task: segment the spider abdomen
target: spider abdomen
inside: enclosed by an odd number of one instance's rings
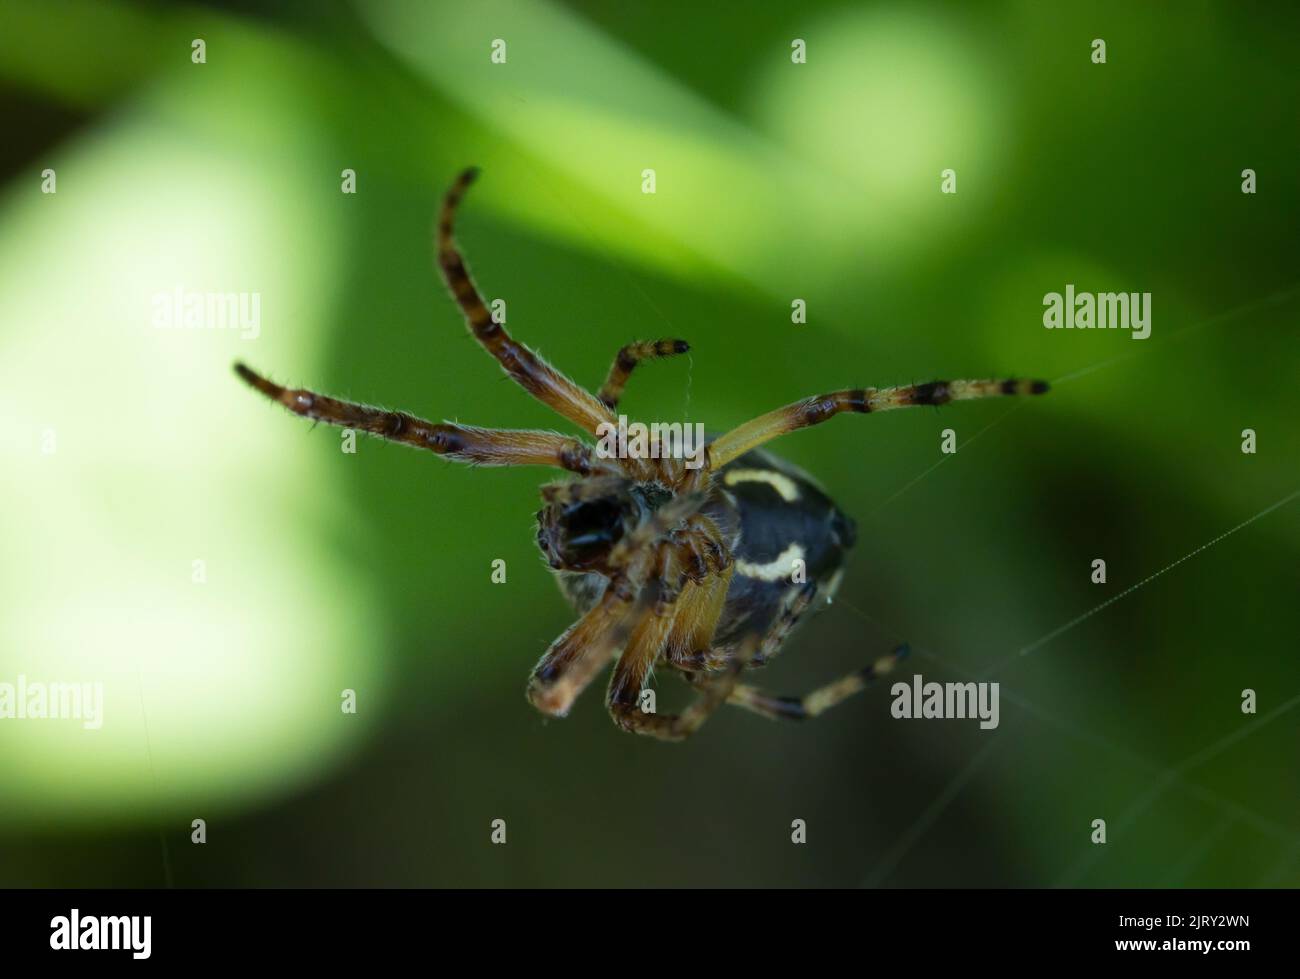
[[[739,457],[722,469],[717,487],[739,515],[739,533],[733,548],[735,568],[714,643],[727,648],[748,632],[764,632],[792,605],[798,595],[812,585],[819,603],[832,597],[839,583],[846,554],[855,542],[856,525],[807,473],[769,453],[757,449]],[[765,657],[758,655],[752,665],[761,665]]]

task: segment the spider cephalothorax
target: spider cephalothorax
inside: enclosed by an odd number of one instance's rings
[[[541,712],[560,717],[609,662],[616,660],[606,702],[615,722],[627,730],[671,740],[687,737],[724,701],[769,717],[799,719],[817,715],[890,670],[906,648],[802,697],[777,697],[738,681],[744,669],[770,661],[813,600],[827,600],[839,585],[845,555],[854,542],[854,526],[810,476],[758,448],[772,439],[847,412],[864,413],[993,396],[1044,393],[1046,382],[1017,380],[939,381],[901,387],[846,389],[798,401],[765,414],[713,439],[693,461],[671,454],[602,451],[627,379],[641,361],[685,353],[689,347],[682,339],[631,343],[620,349],[599,392],[595,396],[546,363],[493,318],[465,268],[452,234],[455,210],[477,171],[467,170],[446,195],[438,225],[438,263],[474,337],[523,388],[595,440],[595,444],[553,432],[487,429],[423,419],[282,387],[238,363],[235,370],[250,385],[299,415],[354,429],[477,465],[542,465],[568,471],[572,479],[543,486],[536,542],[581,616],[543,655],[529,680],[528,698]],[[699,691],[696,700],[679,715],[658,714],[643,693],[656,666],[677,670]]]
[[[608,563],[613,547],[644,521],[649,509],[633,482],[617,477],[594,477],[581,485],[586,494],[578,498],[568,494],[567,488],[578,484],[558,484],[545,489],[546,504],[538,513],[538,544],[552,569],[610,574],[616,571]]]

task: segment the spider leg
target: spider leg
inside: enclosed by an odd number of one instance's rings
[[[449,423],[432,423],[401,412],[389,411],[325,396],[304,389],[289,389],[268,380],[238,362],[234,370],[249,385],[296,414],[316,421],[367,432],[378,437],[433,452],[462,462],[490,466],[544,465],[567,470],[581,475],[610,470],[610,463],[596,456],[591,447],[576,439],[551,432],[489,429]]]
[[[692,564],[700,562],[709,574],[719,574],[726,570],[733,562],[732,555],[722,542],[721,533],[716,523],[710,518],[700,513],[694,513],[685,520],[685,529],[676,537],[689,555]],[[699,580],[699,576],[694,576],[694,580]]]
[[[560,481],[543,485],[540,489],[541,496],[546,503],[563,504],[599,499],[628,485],[626,477],[619,475],[613,476],[595,476],[581,480]]]
[[[605,666],[625,641],[631,629],[635,614],[643,611],[644,602],[636,603],[637,592],[626,578],[610,580],[598,602],[551,645],[533,670],[526,693],[528,700],[542,713],[559,717],[566,716],[575,700]]]
[[[631,633],[626,647],[613,672],[607,694],[607,706],[617,723],[626,730],[636,730],[635,719],[647,717],[664,720],[641,712],[640,695],[666,642],[677,614],[676,603],[663,607],[657,607],[641,615]],[[623,719],[625,715],[637,715],[627,721]]]
[[[812,602],[818,589],[815,582],[807,582],[761,635],[757,652],[753,658],[756,665],[764,663],[773,659],[788,636]],[[700,682],[707,679],[707,674],[725,667],[730,660],[730,653],[724,648],[714,647],[704,644],[696,643],[669,650],[669,661],[675,667],[691,675],[691,682]]]
[[[587,391],[549,365],[527,346],[514,340],[502,325],[495,322],[469,274],[454,239],[453,226],[457,207],[478,172],[474,167],[463,172],[445,196],[437,228],[438,262],[448,286],[463,312],[471,334],[499,363],[505,372],[538,400],[589,433],[595,434],[602,423],[613,423],[613,417],[606,406]]]
[[[729,566],[722,574],[706,578],[702,583],[687,581],[679,601],[679,611],[664,652],[665,661],[675,668],[688,670],[721,668],[726,662],[725,655],[712,648],[713,637],[724,606],[734,568]]]
[[[685,340],[669,339],[662,339],[655,341],[639,341],[626,345],[618,352],[605,380],[597,395],[598,399],[612,411],[617,407],[625,385],[632,372],[641,361],[686,353],[689,349],[689,344]]]
[[[822,686],[802,696],[776,696],[749,684],[738,684],[730,694],[728,702],[744,708],[771,719],[804,720],[813,718],[851,696],[869,687],[877,680],[890,673],[909,652],[908,646],[903,644],[870,665]]]
[[[772,695],[753,685],[736,683],[726,701],[772,719],[804,720],[815,717],[849,697],[863,690],[888,673],[909,653],[905,643],[872,664],[798,697]],[[818,588],[810,581],[771,625],[763,638],[754,661],[763,662],[771,660],[814,599]],[[710,682],[710,673],[727,663],[726,652],[703,649],[699,652],[672,660],[673,665],[685,671],[687,680],[697,686]]]
[[[671,552],[665,542],[650,551],[644,551],[617,577],[610,579],[597,603],[553,643],[534,668],[527,690],[527,697],[538,710],[552,716],[564,716],[581,693],[624,645],[633,629],[647,611],[668,615],[678,592],[668,585]],[[640,583],[646,576],[646,567],[651,568],[650,581],[661,585],[657,590]]]
[[[682,566],[685,585],[672,606],[672,616],[664,615],[660,609],[642,618],[614,670],[607,693],[606,705],[615,723],[625,730],[668,740],[681,740],[693,734],[728,697],[739,675],[760,648],[759,636],[742,646],[726,665],[727,673],[713,677],[689,707],[679,715],[659,715],[642,710],[640,697],[657,661],[679,649],[709,648],[724,604],[734,567],[724,547],[721,552],[726,564],[718,571],[711,571],[701,583],[690,579],[681,563],[682,551],[699,556],[685,541],[668,541],[664,545],[674,549],[674,564]],[[662,587],[662,578],[650,587]]]
[[[643,711],[639,705],[640,693],[648,679],[664,635],[656,620],[655,627],[645,630],[645,641],[641,646],[631,641],[613,672],[607,698],[607,706],[615,723],[624,730],[670,741],[680,741],[690,736],[726,701],[736,685],[739,676],[757,653],[761,640],[753,634],[744,641],[728,663],[725,672],[711,677],[699,689],[696,699],[679,715],[661,715]]]
[[[779,436],[821,423],[842,412],[868,413],[918,405],[942,405],[951,401],[976,399],[1005,395],[1043,394],[1049,389],[1046,381],[1006,380],[963,380],[937,381],[898,387],[843,390],[798,401],[760,416],[735,428],[713,441],[707,449],[708,468],[715,471],[746,452]]]

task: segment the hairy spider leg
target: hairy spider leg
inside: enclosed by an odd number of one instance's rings
[[[528,699],[540,712],[553,716],[565,716],[577,698],[623,646],[638,622],[652,607],[654,596],[643,581],[647,565],[659,576],[664,574],[663,544],[650,555],[644,550],[628,569],[610,579],[596,604],[554,641],[532,671],[526,693]]]
[[[1046,381],[1007,379],[934,381],[916,385],[882,388],[848,389],[812,397],[782,407],[746,422],[714,440],[707,449],[709,468],[715,471],[746,452],[782,435],[819,424],[843,412],[869,413],[919,405],[942,405],[952,401],[971,400],[1006,395],[1035,395],[1045,393],[1049,386]]]
[[[620,474],[609,476],[594,476],[588,479],[563,481],[545,484],[540,489],[540,495],[547,504],[565,504],[600,499],[617,492],[631,485],[628,479]]]
[[[699,686],[695,700],[678,715],[663,715],[642,710],[640,695],[650,677],[654,665],[662,648],[663,626],[656,621],[655,628],[646,630],[646,642],[639,646],[631,642],[614,669],[607,694],[607,707],[615,724],[624,730],[668,741],[680,741],[695,733],[703,724],[727,699],[736,685],[739,676],[759,651],[763,639],[759,636],[750,634],[730,658],[724,670]]]
[[[728,702],[772,719],[803,720],[815,717],[851,696],[868,688],[878,679],[889,674],[908,653],[908,646],[904,643],[871,664],[824,685],[802,696],[782,696],[770,694],[753,685],[737,684],[728,697]],[[764,660],[774,657],[785,640],[815,597],[817,586],[810,581],[772,625],[763,645]]]
[[[617,407],[628,378],[640,362],[648,360],[683,354],[689,351],[689,343],[679,339],[661,339],[656,341],[638,341],[626,345],[619,350],[604,382],[597,394],[598,399],[612,411]]]
[[[881,657],[874,663],[829,683],[801,696],[781,696],[770,694],[750,684],[737,684],[727,701],[771,719],[804,720],[813,718],[857,693],[861,692],[892,671],[909,653],[909,647],[905,643],[895,648],[890,654]]]
[[[447,285],[463,312],[471,335],[495,358],[507,374],[538,400],[585,431],[594,435],[602,423],[614,423],[609,409],[590,393],[547,363],[527,346],[514,340],[502,325],[495,321],[471,278],[455,242],[453,228],[457,207],[478,173],[477,168],[469,168],[462,173],[445,195],[437,227],[438,262]]]
[[[476,465],[495,466],[543,465],[562,469],[582,475],[611,470],[611,463],[596,456],[591,447],[577,439],[543,431],[490,429],[449,423],[434,423],[397,411],[389,411],[321,395],[305,389],[289,389],[268,380],[242,364],[237,363],[234,370],[246,383],[297,415],[337,426],[359,430],[381,438],[433,452],[451,459]]]

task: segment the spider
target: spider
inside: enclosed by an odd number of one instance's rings
[[[687,738],[724,702],[773,718],[814,718],[890,671],[907,650],[905,644],[868,666],[800,697],[775,696],[740,680],[744,670],[770,662],[814,600],[829,601],[841,581],[843,561],[855,538],[855,526],[808,474],[759,448],[773,439],[848,412],[865,413],[1003,395],[1042,394],[1049,386],[1041,380],[949,380],[897,387],[840,390],[794,402],[746,422],[708,442],[697,469],[676,458],[608,458],[586,441],[549,431],[489,429],[447,422],[439,423],[278,385],[237,362],[234,369],[246,383],[296,414],[429,451],[476,466],[549,466],[574,475],[542,486],[536,541],[580,617],[545,652],[531,674],[526,696],[543,714],[560,717],[609,662],[616,659],[606,696],[607,709],[620,729],[671,741]],[[688,343],[674,339],[630,343],[619,350],[603,384],[595,396],[553,368],[494,319],[466,269],[452,232],[457,208],[478,171],[472,168],[462,173],[444,197],[436,232],[438,264],[474,338],[525,391],[592,437],[608,430],[629,376],[644,361],[686,353]],[[677,671],[695,688],[695,699],[679,714],[658,714],[644,695],[656,665]]]

